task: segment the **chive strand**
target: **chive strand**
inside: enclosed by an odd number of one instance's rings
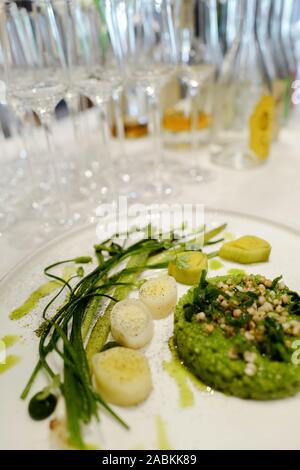
[[[226,223],[216,227],[216,228],[204,233],[204,245],[206,245],[210,240],[214,238],[225,230],[227,226],[227,224]]]
[[[64,378],[63,391],[65,399],[65,403],[66,411],[70,442],[73,447],[80,449],[84,449],[85,447],[81,432],[80,415],[80,407],[78,407],[76,380],[73,373],[69,367],[65,366],[64,369]]]

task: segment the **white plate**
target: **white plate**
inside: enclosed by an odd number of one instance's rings
[[[227,397],[218,392],[212,393],[201,392],[190,383],[194,396],[194,406],[182,409],[179,404],[179,390],[174,380],[163,370],[162,361],[172,358],[168,349],[168,340],[173,330],[172,317],[156,322],[154,339],[145,351],[152,369],[154,390],[146,402],[135,408],[115,408],[132,428],[127,432],[101,411],[101,423],[93,423],[87,431],[87,441],[104,449],[132,449],[136,448],[155,449],[159,447],[157,428],[157,416],[162,420],[172,449],[207,449],[300,448],[299,428],[300,418],[300,394],[296,397],[270,402],[247,401],[232,397]],[[94,227],[89,226],[71,233],[49,244],[22,263],[3,279],[0,285],[0,337],[9,334],[20,334],[23,338],[8,353],[20,355],[22,359],[20,363],[0,376],[0,448],[5,449],[44,449],[53,448],[49,438],[48,421],[34,422],[28,417],[26,404],[18,398],[37,360],[37,339],[33,332],[35,325],[39,324],[40,308],[19,322],[14,322],[8,319],[9,312],[21,304],[33,290],[44,282],[42,271],[44,267],[52,262],[70,257],[92,254],[96,239]],[[277,224],[244,215],[210,210],[206,212],[206,223],[228,223],[228,228],[236,237],[247,234],[255,234],[268,240],[273,245],[270,263],[249,266],[246,271],[274,277],[282,273],[289,287],[300,290],[300,276],[299,233]],[[210,272],[211,276],[222,274],[234,265],[226,262],[226,267],[218,271]],[[44,382],[41,376],[35,384],[31,394],[40,389]],[[179,286],[180,297],[186,290],[185,286]]]

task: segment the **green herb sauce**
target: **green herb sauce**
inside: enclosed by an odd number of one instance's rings
[[[21,361],[21,358],[18,356],[14,355],[10,355],[6,357],[6,361],[5,364],[1,364],[0,362],[0,374],[2,374],[6,372],[6,371],[10,369]]]
[[[218,260],[213,259],[209,261],[209,268],[212,270],[218,270],[223,268],[224,266],[224,264]]]
[[[177,353],[177,348],[172,337],[169,342],[169,348],[172,354],[172,358],[170,362],[164,361],[163,363],[163,367],[166,372],[174,379],[178,386],[179,390],[179,401],[180,407],[185,408],[190,407],[194,405],[194,395],[189,382],[190,381],[200,390],[207,393],[211,393],[211,389],[205,385],[190,372],[184,365],[180,360]]]
[[[0,339],[0,343],[2,341],[5,345],[6,348],[12,347],[15,343],[19,341],[20,337],[21,336],[15,335],[7,335]]]
[[[232,241],[236,238],[234,234],[230,232],[224,232],[223,236],[226,241]]]
[[[97,450],[101,450],[101,446],[100,448],[99,445],[94,444],[90,443],[86,443],[88,444],[85,444],[85,450],[93,450],[91,451]]]
[[[59,288],[62,284],[58,281],[49,281],[41,286],[31,294],[21,306],[11,312],[9,316],[10,320],[19,320],[28,314],[37,307],[40,300],[49,295]],[[76,268],[68,266],[64,268],[62,277],[65,281],[69,281],[72,276],[76,273]]]
[[[190,387],[187,380],[186,372],[179,362],[179,365],[176,360],[173,359],[169,362],[163,361],[163,366],[165,370],[175,381],[179,389],[179,400],[181,408],[185,408],[193,406],[194,402],[194,397],[193,392]]]
[[[167,433],[165,421],[159,416],[156,416],[156,429],[157,449],[160,450],[171,450],[171,447]]]
[[[241,275],[245,275],[247,274],[244,270],[240,269],[232,268],[234,269],[229,269],[227,272],[228,275],[232,276]]]

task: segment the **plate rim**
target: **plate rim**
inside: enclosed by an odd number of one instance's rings
[[[84,224],[62,233],[50,240],[44,243],[23,257],[6,272],[0,279],[0,287],[16,273],[16,271],[20,269],[33,258],[35,257],[48,248],[50,248],[58,242],[64,240],[68,237],[84,231],[91,227],[96,227],[99,221]],[[261,216],[257,216],[253,214],[244,213],[239,211],[225,209],[205,206],[204,211],[226,214],[240,217],[244,219],[251,219],[274,226],[300,237],[300,230],[294,228],[284,223],[275,221],[271,219]],[[100,219],[108,221],[113,217],[109,215]]]
[[[29,262],[34,258],[43,254],[48,248],[53,247],[61,240],[67,241],[67,237],[71,237],[79,234],[84,234],[86,230],[92,230],[98,223],[90,222],[73,228],[70,230],[62,233],[38,247],[30,253],[24,257],[9,270],[0,281],[0,288],[5,287],[5,283],[9,281],[11,277],[20,269],[24,269],[24,265]],[[237,217],[243,220],[247,220],[249,221],[254,220],[265,224],[285,231],[288,233],[293,234],[297,237],[300,236],[300,231],[290,228],[290,227],[280,223],[274,222],[263,217],[241,213],[237,211],[225,210],[212,208],[207,206],[205,211],[210,215],[215,215],[217,219],[220,215],[221,218],[228,216]],[[110,215],[99,219],[99,222],[112,219]],[[231,447],[227,445],[226,448],[230,449]],[[270,445],[268,448],[275,448]],[[45,449],[44,444],[41,448]],[[255,448],[255,446],[251,446],[250,448]]]

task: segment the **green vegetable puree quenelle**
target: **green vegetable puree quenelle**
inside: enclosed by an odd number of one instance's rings
[[[209,386],[228,394],[240,397],[261,400],[277,399],[296,394],[300,389],[300,367],[294,359],[295,347],[300,337],[300,296],[286,287],[281,277],[271,280],[259,275],[249,275],[242,273],[207,279],[205,270],[198,286],[191,288],[181,299],[176,307],[175,318],[174,338],[177,345],[177,353],[191,372]]]

